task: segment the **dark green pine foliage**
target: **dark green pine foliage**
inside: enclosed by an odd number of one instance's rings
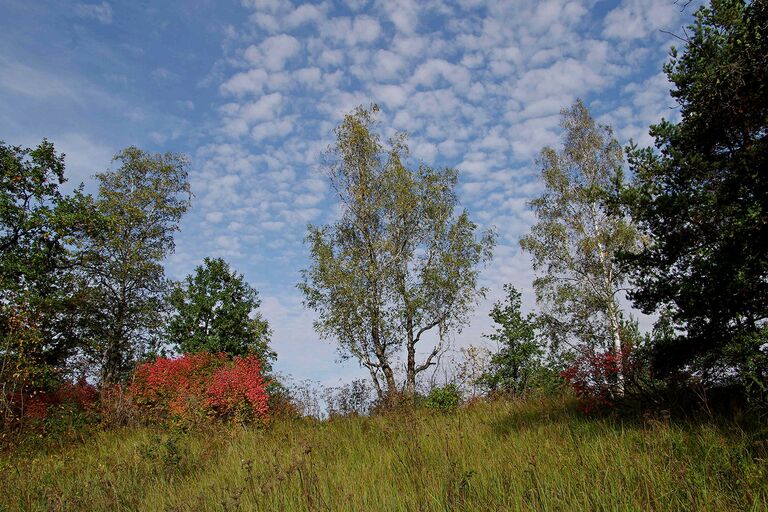
[[[268,323],[257,310],[261,303],[258,297],[258,292],[245,281],[244,276],[231,269],[227,262],[220,258],[205,258],[202,265],[198,266],[192,274],[174,288],[169,300],[174,312],[167,329],[167,338],[179,352],[186,353],[205,351],[214,353],[223,352],[231,356],[254,353],[259,356],[267,370],[276,356],[269,346],[271,332]]]
[[[768,379],[765,325],[768,318],[768,98],[768,1],[713,0],[710,6],[698,9],[681,53],[673,48],[665,70],[674,87],[672,95],[680,105],[681,122],[663,120],[649,131],[655,139],[655,149],[630,147],[627,154],[636,182],[625,194],[632,214],[650,241],[640,253],[625,256],[637,288],[633,296],[634,302],[646,312],[669,308],[679,334],[656,346],[655,367],[663,374],[682,369],[701,370],[705,378],[720,380],[727,376],[741,375],[743,382],[764,387]]]

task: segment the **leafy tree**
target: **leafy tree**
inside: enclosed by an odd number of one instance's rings
[[[197,267],[194,274],[187,276],[183,283],[177,284],[168,300],[173,309],[173,314],[167,328],[167,338],[181,353],[194,353],[202,351],[213,353],[223,352],[231,356],[256,353],[266,365],[277,356],[269,347],[270,332],[268,322],[256,311],[260,304],[257,291],[246,282],[243,275],[236,272],[221,258],[205,258],[202,265]]]
[[[64,182],[64,155],[58,154],[50,142],[44,140],[35,149],[0,144],[0,336],[2,340],[2,369],[16,367],[15,376],[29,371],[37,375],[35,382],[41,385],[40,377],[51,376],[54,368],[59,367],[77,349],[79,340],[73,327],[77,304],[71,288],[72,270],[77,263],[76,250],[79,237],[97,223],[91,199],[78,188],[70,195],[63,194],[59,188]],[[34,344],[25,340],[35,339]]]
[[[682,52],[674,48],[664,70],[674,86],[672,94],[680,106],[680,123],[663,120],[649,130],[655,141],[655,148],[629,147],[629,163],[636,176],[633,185],[623,194],[633,216],[650,242],[639,252],[625,255],[637,290],[632,294],[635,304],[647,312],[668,309],[679,334],[656,346],[654,368],[662,375],[685,368],[702,371],[705,379],[720,379],[738,369],[745,381],[768,386],[768,360],[766,326],[768,308],[768,138],[768,5],[765,1],[713,0],[710,6],[698,9]]]
[[[582,102],[578,101],[571,108],[563,110],[561,125],[564,130],[564,148],[558,152],[551,148],[543,148],[540,159],[545,192],[531,203],[538,218],[530,233],[521,239],[521,247],[532,255],[534,270],[540,273],[534,282],[538,302],[545,306],[541,315],[542,325],[557,350],[565,346],[572,351],[593,351],[606,348],[619,355],[626,340],[622,337],[623,313],[619,301],[624,291],[626,276],[614,262],[616,253],[635,250],[638,242],[637,230],[626,218],[615,214],[609,207],[609,194],[622,184],[623,151],[609,127],[597,125]],[[623,388],[620,371],[614,389],[621,395]]]
[[[135,147],[129,147],[116,155],[114,160],[121,165],[116,169],[95,175],[100,185],[96,208],[105,228],[92,231],[85,241],[82,257],[81,293],[84,297],[83,331],[90,341],[88,352],[100,366],[102,382],[114,382],[123,377],[135,361],[152,343],[156,343],[162,323],[166,296],[169,289],[162,262],[174,249],[173,235],[190,203],[190,188],[187,179],[187,159],[177,154],[149,154]]]
[[[479,267],[490,259],[495,236],[489,231],[476,238],[477,228],[465,211],[457,212],[458,201],[455,192],[457,172],[452,169],[438,170],[425,166],[410,170],[404,162],[409,152],[404,136],[397,134],[385,146],[373,128],[377,106],[368,110],[361,107],[346,116],[335,131],[336,141],[330,152],[329,178],[341,202],[342,217],[334,224],[321,227],[309,226],[308,241],[310,245],[311,266],[303,272],[303,282],[298,285],[304,294],[305,305],[320,314],[314,326],[322,336],[337,338],[342,357],[355,357],[368,369],[380,399],[392,397],[397,390],[394,361],[399,349],[405,348],[404,392],[411,397],[415,393],[417,375],[435,364],[449,330],[462,328],[476,300],[484,291],[477,286]],[[422,361],[418,361],[416,351],[424,336],[435,331],[436,341]]]
[[[482,378],[483,383],[492,391],[500,391],[521,395],[527,388],[533,375],[540,367],[544,350],[536,335],[536,316],[533,312],[523,316],[521,309],[521,293],[510,284],[505,284],[504,289],[507,295],[505,301],[495,303],[489,315],[496,325],[495,332],[485,336],[497,344],[500,348],[490,359],[490,370]]]
[[[64,155],[57,154],[52,144],[45,140],[35,149],[7,146],[0,142],[0,164],[2,168],[0,187],[0,281],[4,295],[22,290],[26,286],[48,280],[41,278],[63,264],[66,250],[56,230],[58,222],[55,212],[64,199],[59,189],[64,180]]]

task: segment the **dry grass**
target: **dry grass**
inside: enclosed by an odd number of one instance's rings
[[[70,448],[8,453],[0,458],[0,505],[7,510],[161,511],[166,510],[370,511],[523,510],[644,510],[768,510],[768,449],[739,429],[708,424],[655,421],[624,423],[608,419],[589,419],[578,416],[568,400],[481,404],[448,416],[426,412],[367,418],[343,418],[327,422],[279,420],[265,430],[230,427],[184,433],[145,429],[103,431]]]

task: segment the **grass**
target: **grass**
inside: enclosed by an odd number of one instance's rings
[[[707,423],[647,420],[628,423],[613,419],[581,418],[568,400],[483,403],[447,416],[424,411],[369,418],[343,418],[325,422],[309,420],[279,420],[267,428],[220,427],[186,433],[138,428],[99,432],[73,445],[7,453],[0,457],[0,506],[6,510],[161,511],[206,510],[332,511],[563,510],[649,511],[654,510],[768,510],[768,466],[766,445],[738,428]]]

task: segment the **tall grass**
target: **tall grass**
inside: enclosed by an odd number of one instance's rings
[[[651,420],[626,423],[610,419],[591,419],[578,416],[568,400],[546,400],[534,402],[503,402],[477,405],[447,416],[423,411],[368,418],[343,418],[325,422],[306,420],[281,420],[264,429],[229,427],[183,433],[142,428],[101,432],[69,448],[7,453],[0,458],[0,504],[7,510],[161,511],[166,510],[372,511],[521,510],[682,510],[768,510],[768,448],[737,428],[704,423]]]

